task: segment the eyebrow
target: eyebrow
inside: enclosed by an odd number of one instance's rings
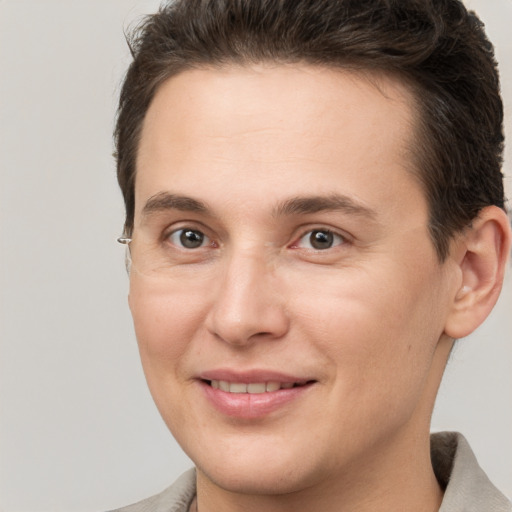
[[[375,219],[377,215],[376,211],[356,201],[348,196],[336,194],[332,194],[327,196],[317,196],[295,197],[278,204],[274,211],[274,216],[303,215],[311,214],[326,211],[341,211],[348,214]]]
[[[209,209],[204,203],[191,197],[174,194],[166,192],[160,192],[149,198],[142,209],[142,216],[145,217],[153,213],[157,213],[173,209],[187,212],[208,213]]]
[[[278,217],[296,215],[304,215],[327,211],[341,211],[348,214],[374,219],[377,215],[374,210],[356,201],[348,196],[337,194],[333,194],[325,196],[321,195],[293,197],[277,204],[273,210],[273,216]],[[155,213],[171,210],[177,210],[212,215],[209,207],[203,202],[188,196],[179,195],[166,192],[159,192],[147,200],[142,210],[142,216],[145,217]]]

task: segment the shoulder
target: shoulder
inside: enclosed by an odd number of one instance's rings
[[[478,463],[476,458],[467,441],[461,434],[454,432],[443,432],[431,435],[431,456],[435,474],[441,484],[445,489],[444,498],[439,512],[456,512],[460,511],[469,512],[512,512],[512,504],[491,482]]]
[[[169,487],[158,494],[131,505],[126,506],[110,512],[187,512],[190,504],[196,493],[196,480],[195,469],[191,469],[182,475]]]

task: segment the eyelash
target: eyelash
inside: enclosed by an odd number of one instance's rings
[[[323,227],[310,228],[302,232],[299,238],[298,238],[287,247],[291,249],[301,249],[312,250],[316,252],[323,252],[349,243],[348,237],[331,229]],[[189,226],[184,226],[177,229],[174,229],[164,234],[163,239],[172,245],[186,251],[192,251],[198,249],[202,249],[206,247],[217,248],[218,244],[201,229]],[[184,237],[188,231],[189,234],[199,234],[201,244],[196,247],[188,247],[184,246]],[[301,245],[301,243],[308,235],[312,246],[314,242],[312,238],[315,233],[321,235],[317,240],[320,244],[324,242],[330,243],[329,247],[315,247],[313,246],[308,248]],[[192,244],[195,242],[192,237]]]
[[[194,227],[184,226],[185,227],[178,228],[164,234],[163,239],[171,244],[184,250],[189,250],[200,249],[206,247],[210,247],[214,248],[218,246],[203,230]],[[183,240],[182,237],[187,233],[199,234],[204,238],[201,240],[201,244],[197,247],[186,247],[183,245]],[[178,237],[179,235],[179,240],[173,240],[173,238]],[[209,243],[203,243],[206,239]],[[182,242],[180,245],[179,241]]]
[[[323,252],[348,243],[348,237],[332,230],[332,229],[321,227],[319,228],[313,228],[303,232],[301,236],[296,240],[298,241],[292,243],[289,247],[293,249],[299,249],[303,248],[300,244],[302,240],[309,236],[309,240],[313,242],[312,238],[315,233],[319,234],[326,235],[326,241],[333,243],[328,247],[322,248],[314,247],[309,248],[317,252]],[[322,243],[322,239],[317,239],[318,242]],[[338,241],[336,244],[336,239]]]

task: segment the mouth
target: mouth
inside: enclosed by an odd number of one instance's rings
[[[294,388],[303,387],[313,383],[315,381],[287,382],[272,381],[262,382],[251,382],[247,383],[239,382],[232,382],[224,380],[203,380],[204,383],[215,389],[218,389],[227,393],[242,394],[257,394],[270,393],[282,390],[288,390]]]
[[[215,371],[224,375],[202,375],[198,381],[203,392],[210,405],[224,416],[244,420],[254,420],[261,419],[281,410],[287,410],[295,404],[299,404],[302,397],[307,397],[318,382],[314,380],[302,380],[273,373],[261,372],[248,372],[244,375],[240,374],[234,374],[228,371]]]

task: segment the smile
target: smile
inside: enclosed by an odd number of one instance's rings
[[[291,406],[303,397],[307,396],[319,381],[306,379],[300,379],[295,380],[289,376],[280,376],[272,372],[248,372],[244,375],[229,375],[230,371],[215,371],[225,375],[203,375],[197,381],[204,396],[212,407],[225,416],[247,420],[260,419],[270,414]]]
[[[232,382],[221,380],[210,380],[212,381],[207,381],[212,388],[219,389],[224,392],[240,394],[244,393],[253,394],[259,394],[273,392],[283,389],[290,389],[296,387],[304,386],[307,382],[279,382],[275,381],[247,383],[236,382]]]

